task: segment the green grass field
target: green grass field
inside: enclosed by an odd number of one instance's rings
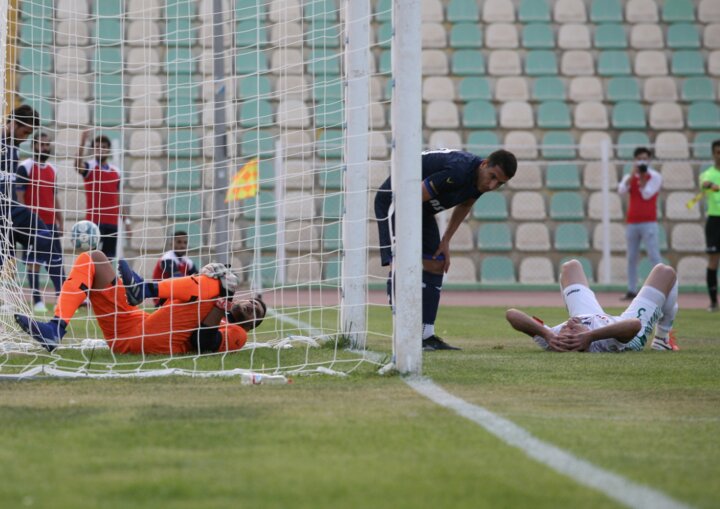
[[[302,376],[283,386],[242,386],[238,379],[41,380],[0,383],[0,507],[101,508],[163,508],[410,507],[414,508],[497,507],[619,507],[616,502],[544,467],[467,420],[423,398],[396,376],[382,377],[367,363],[348,377]],[[682,311],[676,323],[681,353],[647,352],[620,355],[552,354],[540,351],[530,340],[508,329],[498,308],[442,308],[437,331],[464,351],[424,353],[424,373],[451,393],[509,419],[541,439],[605,469],[658,490],[694,507],[717,507],[720,494],[720,348],[716,316],[700,311]],[[390,327],[387,309],[376,308],[371,315],[374,330],[387,333]],[[562,309],[529,309],[550,322],[562,321]],[[369,345],[375,351],[389,353],[389,340],[374,336]]]

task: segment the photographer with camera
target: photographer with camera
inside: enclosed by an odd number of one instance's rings
[[[626,223],[628,291],[621,300],[631,300],[636,297],[638,277],[637,272],[639,257],[640,243],[642,242],[653,266],[661,262],[659,247],[659,236],[657,220],[657,199],[662,183],[662,176],[650,166],[651,151],[644,147],[637,147],[634,152],[634,159],[631,172],[622,179],[618,186],[618,191],[620,195],[629,194]]]

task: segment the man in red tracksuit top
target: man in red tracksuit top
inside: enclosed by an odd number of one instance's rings
[[[95,157],[88,161],[83,161],[85,145],[90,131],[84,131],[80,143],[80,148],[76,161],[76,169],[83,178],[86,192],[87,220],[91,221],[99,227],[101,237],[100,250],[109,258],[116,258],[119,222],[124,215],[124,224],[128,235],[131,235],[131,221],[127,213],[123,213],[121,207],[121,178],[119,169],[108,162],[111,152],[111,143],[108,137],[101,135],[95,137],[91,146]]]

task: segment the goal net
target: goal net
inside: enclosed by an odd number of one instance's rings
[[[377,247],[375,225],[369,218],[371,191],[389,175],[387,128],[383,104],[386,80],[366,66],[379,50],[369,42],[370,9],[349,19],[344,0],[165,0],[21,0],[8,6],[7,55],[8,110],[29,103],[40,115],[40,131],[49,135],[53,151],[47,162],[54,168],[56,194],[64,226],[62,249],[66,273],[78,255],[68,235],[73,223],[87,218],[93,200],[87,176],[91,170],[117,171],[121,178],[116,258],[123,258],[147,281],[158,277],[158,261],[184,254],[174,243],[175,233],[184,232],[188,241],[186,255],[197,268],[209,262],[227,263],[240,277],[243,297],[261,297],[268,305],[268,315],[240,352],[151,355],[144,351],[123,355],[109,350],[89,304],[78,309],[59,348],[49,353],[14,325],[12,313],[30,314],[42,322],[51,319],[57,292],[42,265],[36,277],[20,248],[13,259],[4,233],[2,278],[3,294],[20,296],[2,310],[3,333],[0,337],[0,376],[143,376],[176,373],[199,375],[246,374],[345,373],[379,364],[367,351],[367,340],[390,337],[390,312],[384,308],[371,319],[367,282],[384,282],[372,243]],[[31,137],[20,145],[20,161],[38,162],[39,152]],[[31,278],[38,277],[45,312],[33,302]],[[359,36],[349,41],[350,21],[355,21]],[[111,141],[108,153],[102,153],[100,135]],[[149,314],[155,311],[155,302],[148,300],[142,305]],[[361,174],[349,187],[348,173]],[[103,211],[94,216],[112,222]],[[106,208],[105,198],[95,206]]]

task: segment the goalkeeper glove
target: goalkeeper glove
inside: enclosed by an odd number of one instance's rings
[[[231,271],[229,267],[220,263],[211,263],[204,266],[200,271],[200,275],[204,275],[211,278],[219,280],[226,296],[233,296],[240,283],[239,277]]]

